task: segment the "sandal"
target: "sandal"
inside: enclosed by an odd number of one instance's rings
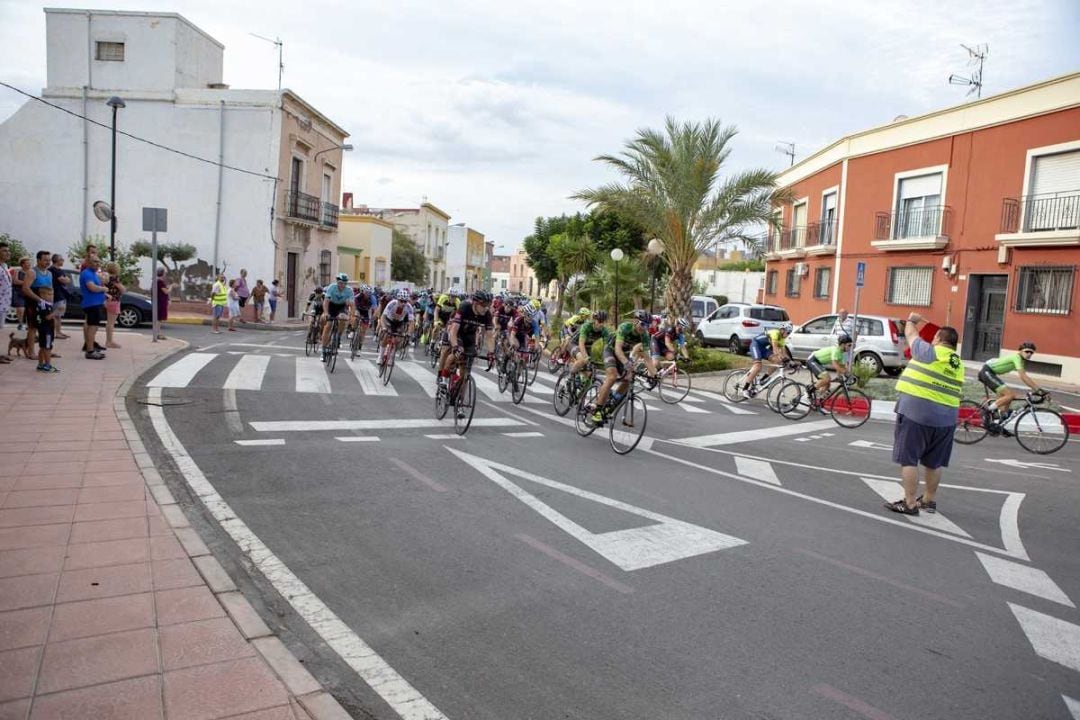
[[[885,508],[891,511],[902,514],[916,516],[920,514],[919,508],[917,505],[914,507],[908,507],[904,499],[901,499],[893,502],[884,504]]]
[[[925,510],[929,513],[936,513],[937,507],[936,501],[926,501],[923,499],[923,495],[919,495],[916,499],[916,507]]]

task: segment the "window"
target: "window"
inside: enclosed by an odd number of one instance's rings
[[[1069,314],[1075,281],[1075,267],[1020,267],[1015,308],[1017,312],[1062,315]]]
[[[930,306],[933,272],[933,267],[894,267],[888,269],[888,279],[886,291],[886,302],[890,304],[920,306]]]
[[[803,327],[803,331],[810,334],[827,335],[831,334],[836,320],[836,316],[830,315],[818,318],[808,323]]]
[[[774,295],[777,293],[778,276],[778,270],[771,270],[767,273],[765,294]]]
[[[320,252],[319,272],[320,284],[323,286],[329,285],[331,278],[331,252],[328,250],[324,250]]]
[[[786,280],[785,295],[788,297],[799,297],[801,276],[797,272],[794,267],[786,270]]]
[[[793,219],[791,229],[792,234],[791,241],[791,248],[803,247],[805,243],[805,233],[807,222],[808,203],[804,201],[794,206],[793,211]]]
[[[125,45],[121,42],[96,41],[96,46],[95,59],[99,61],[117,61],[122,62],[125,58]]]
[[[500,281],[500,285],[501,289],[505,290],[507,287],[507,280],[505,279],[501,279]]]
[[[831,268],[827,267],[820,267],[815,270],[814,283],[814,298],[829,298],[829,287],[831,283]]]
[[[897,197],[896,220],[894,226],[894,239],[937,236],[940,228],[942,181],[942,173],[933,173],[914,177],[902,178],[899,182]]]
[[[375,261],[375,270],[374,272],[376,284],[383,284],[387,281],[386,264],[387,266],[386,260],[380,259]]]
[[[857,332],[858,336],[882,336],[884,333],[884,324],[879,320],[861,317],[858,319]]]
[[[834,243],[836,239],[836,226],[837,192],[831,192],[824,195],[822,199],[822,209],[819,242],[820,245],[830,245]]]
[[[1025,218],[1025,230],[1030,232],[1072,229],[1080,226],[1080,150],[1044,155],[1033,158],[1032,162],[1029,195],[1026,199]]]
[[[790,320],[789,316],[784,309],[773,307],[750,307],[747,314],[750,318],[761,321],[776,322],[786,322]]]
[[[691,307],[691,313],[692,317],[699,318],[703,316],[705,307],[703,302],[698,300],[692,300]]]
[[[460,284],[460,277],[458,276],[453,276],[452,279],[452,286],[456,286]]]

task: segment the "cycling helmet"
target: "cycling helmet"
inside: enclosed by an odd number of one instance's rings
[[[633,311],[633,318],[639,322],[648,325],[651,319],[650,314],[646,311],[641,309]]]
[[[590,312],[589,308],[585,307],[580,307],[577,313],[578,315],[583,317],[587,316],[591,313]]]
[[[489,291],[482,289],[478,289],[473,293],[472,298],[473,302],[490,303],[492,300],[492,295]]]
[[[690,324],[687,319],[679,317],[676,323],[680,329],[685,329],[689,328]]]
[[[793,327],[791,323],[785,322],[779,326],[779,330],[787,334],[791,334]]]
[[[321,285],[316,287],[314,292],[318,294],[320,294],[324,293],[324,289]]]
[[[842,346],[853,342],[852,337],[845,333],[838,336],[837,341],[837,346]]]
[[[349,275],[343,272],[336,275],[336,281],[343,282],[349,282]]]
[[[540,300],[538,299],[533,299],[531,303],[531,306],[533,310],[538,310],[541,308],[542,304]]]
[[[597,310],[593,315],[593,319],[597,322],[602,323],[606,322],[608,317],[608,313],[604,310]]]
[[[1035,353],[1036,349],[1036,346],[1034,342],[1029,341],[1025,341],[1020,344],[1018,349],[1022,351],[1025,350],[1030,350]]]
[[[410,292],[406,289],[400,289],[396,295],[397,299],[403,301],[408,301],[410,298]]]
[[[522,304],[519,309],[522,315],[525,319],[531,319],[533,315],[533,311],[530,305],[526,304]]]

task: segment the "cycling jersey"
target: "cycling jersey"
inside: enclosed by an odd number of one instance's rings
[[[457,337],[460,344],[467,350],[475,349],[478,330],[491,330],[493,325],[490,311],[480,314],[475,311],[471,301],[464,301],[458,308],[450,320],[451,325],[458,325]]]
[[[347,285],[344,289],[339,289],[336,282],[329,285],[324,288],[324,295],[330,303],[342,305],[353,302],[354,298],[353,292]]]
[[[770,346],[775,345],[781,349],[785,347],[786,341],[782,334],[781,330],[777,329],[773,329],[758,335],[754,338],[753,342],[765,346]]]
[[[613,349],[616,347],[623,349],[645,342],[647,336],[644,330],[638,330],[634,322],[628,321],[619,325],[615,333],[608,338],[607,347]]]
[[[831,365],[834,361],[843,364],[845,355],[843,349],[839,346],[830,346],[815,351],[811,356],[811,358],[825,366]]]
[[[578,341],[584,340],[587,349],[599,339],[603,339],[606,343],[610,338],[610,330],[605,326],[590,320],[583,323],[578,333]]]
[[[384,309],[381,316],[390,322],[399,323],[405,320],[411,320],[413,317],[413,306],[407,301],[401,301],[396,299],[389,302]]]
[[[651,341],[651,354],[655,357],[663,356],[672,351],[668,347],[668,340],[674,348],[677,348],[685,344],[685,338],[677,326],[673,326],[661,325],[652,336]]]
[[[323,305],[324,295],[314,292],[309,295],[307,303],[313,315],[320,315],[323,311]]]
[[[1025,365],[1023,357],[1018,353],[1012,353],[1008,355],[988,360],[984,365],[997,375],[1006,374],[1013,371],[1020,371],[1024,370]]]

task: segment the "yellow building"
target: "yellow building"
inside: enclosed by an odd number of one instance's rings
[[[361,210],[343,209],[339,217],[338,240],[337,252],[338,256],[338,268],[349,275],[352,280],[367,284],[388,287],[391,279],[393,223]]]
[[[466,285],[466,290],[470,292],[483,287],[484,271],[486,263],[485,235],[471,228],[467,228],[466,243],[466,265],[465,269]]]

